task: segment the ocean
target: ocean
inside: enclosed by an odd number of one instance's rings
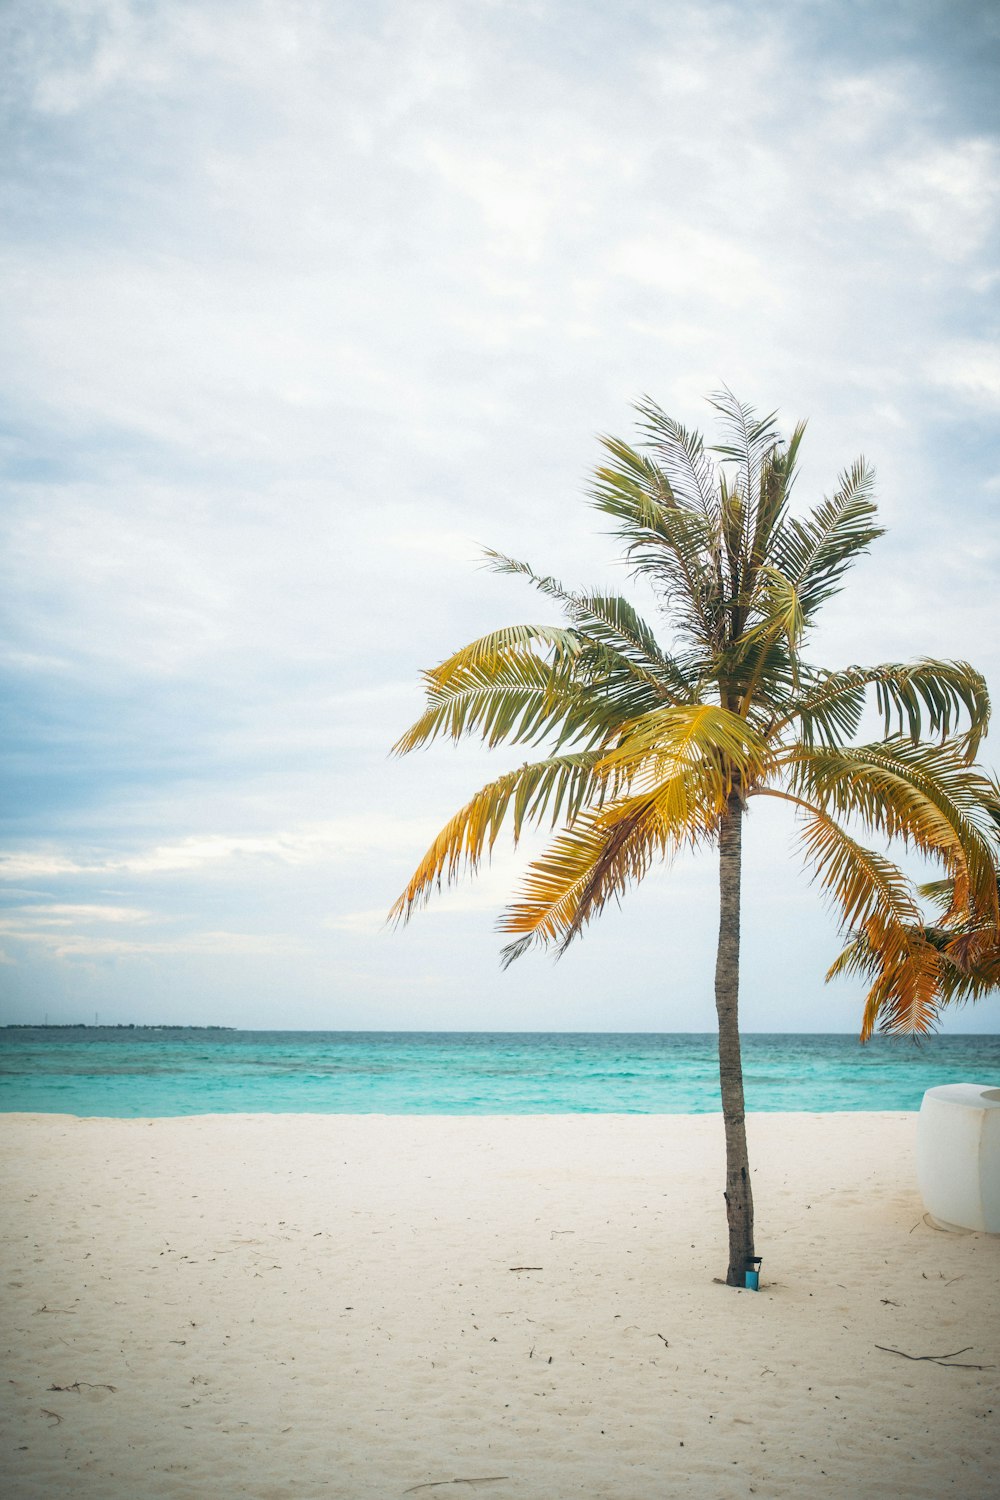
[[[11,1027],[0,1029],[0,1110],[125,1118],[224,1113],[520,1114],[549,1113],[706,1113],[720,1110],[715,1034],[491,1033],[246,1031],[209,1028]],[[747,1034],[743,1040],[746,1101],[750,1111],[914,1111],[927,1087],[965,1080],[1000,1087],[1000,1036],[933,1036],[920,1040],[877,1038],[862,1047],[853,1035]]]

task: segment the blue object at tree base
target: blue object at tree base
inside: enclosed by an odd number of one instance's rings
[[[762,1257],[753,1257],[747,1259],[745,1271],[745,1288],[755,1290],[759,1290],[759,1269],[762,1262]]]

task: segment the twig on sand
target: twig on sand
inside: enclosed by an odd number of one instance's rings
[[[74,1391],[80,1394],[82,1385],[94,1389],[102,1389],[115,1394],[117,1389],[114,1385],[108,1384],[93,1383],[85,1381],[78,1380],[71,1384],[63,1386],[57,1384],[53,1384],[46,1389],[55,1392],[65,1392]]]
[[[52,1426],[61,1424],[63,1420],[61,1415],[53,1411],[43,1408],[39,1409],[43,1415],[54,1420],[48,1425]]]
[[[534,1271],[541,1271],[545,1268],[537,1266],[513,1266],[508,1269],[513,1272]]]
[[[409,1494],[432,1488],[453,1485],[472,1485],[500,1482],[507,1479],[511,1476],[486,1476],[474,1478],[457,1478],[445,1481],[438,1481],[419,1484],[409,1488],[402,1493]]]
[[[952,1364],[946,1362],[955,1360],[958,1355],[970,1351],[973,1346],[968,1346],[952,1353],[937,1355],[913,1355],[897,1349],[875,1344],[875,1347],[883,1352],[894,1354],[912,1361],[923,1361],[935,1363],[945,1368],[959,1368],[977,1370],[993,1369],[993,1365],[981,1365],[969,1363]]]

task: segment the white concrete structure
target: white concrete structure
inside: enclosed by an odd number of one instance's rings
[[[917,1172],[919,1188],[928,1213],[940,1226],[1000,1233],[1000,1089],[969,1083],[933,1087],[924,1094],[917,1125]]]

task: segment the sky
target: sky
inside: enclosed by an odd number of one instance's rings
[[[646,392],[686,425],[711,429],[705,396],[722,384],[790,426],[809,417],[797,501],[815,505],[861,452],[875,465],[885,536],[858,566],[811,641],[810,658],[830,667],[927,655],[971,660],[1000,695],[997,613],[1000,481],[997,222],[1000,203],[1000,10],[971,0],[623,0],[6,0],[1,9],[0,401],[3,805],[0,833],[0,1022],[144,1022],[288,1028],[711,1031],[717,875],[711,858],[656,872],[558,961],[537,952],[501,971],[496,920],[533,843],[445,894],[398,931],[384,917],[434,833],[477,787],[525,754],[449,745],[394,759],[389,748],[421,710],[420,672],[494,626],[552,615],[544,599],[480,566],[487,545],[579,585],[626,593],[654,615],[585,494],[602,433],[635,438],[633,403]],[[863,986],[822,980],[840,945],[835,922],[803,871],[788,818],[755,806],[747,825],[742,1018],[747,1031],[857,1031]],[[943,1031],[1000,1032],[1000,1000],[945,1014]]]

